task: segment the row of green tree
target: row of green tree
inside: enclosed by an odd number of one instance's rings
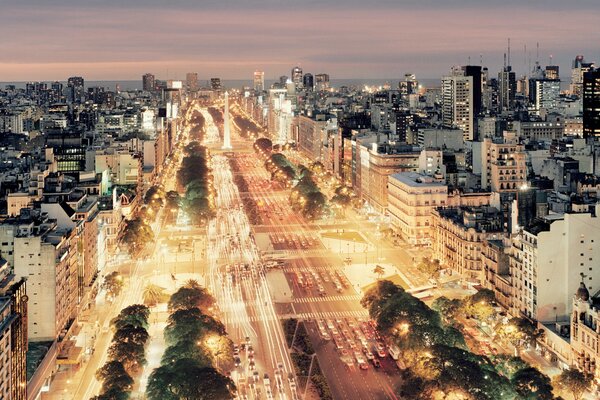
[[[294,165],[288,160],[286,156],[280,153],[275,153],[270,155],[269,155],[265,162],[265,168],[271,175],[271,179],[280,183],[285,187],[291,187],[297,178],[297,171]]]
[[[308,168],[301,165],[298,167],[299,173],[299,178],[297,184],[292,188],[289,199],[292,209],[298,212],[301,212],[304,217],[309,220],[313,220],[321,218],[327,213],[327,198],[321,191],[315,180],[316,170],[315,166],[321,163],[313,163]]]
[[[125,400],[130,398],[134,382],[134,377],[139,376],[146,362],[145,352],[149,337],[147,330],[148,326],[149,308],[143,305],[137,304],[125,308],[110,322],[114,332],[111,344],[108,350],[108,360],[96,373],[96,378],[103,383],[100,394],[92,399],[96,400]]]
[[[182,207],[190,218],[193,223],[198,225],[204,223],[215,215],[215,200],[216,192],[213,186],[213,178],[210,166],[210,155],[207,148],[195,142],[190,142],[184,149],[184,156],[182,160],[180,169],[177,173],[177,178],[179,186],[185,189],[185,195],[180,201]]]
[[[209,107],[208,110],[209,113],[213,119],[214,123],[218,125],[223,124],[224,120],[223,113],[220,108],[213,107]]]
[[[361,303],[377,323],[377,329],[390,343],[398,346],[401,350],[401,359],[406,367],[405,375],[400,395],[413,399],[428,399],[447,396],[475,400],[554,399],[552,383],[548,377],[518,358],[502,356],[490,358],[470,352],[460,329],[445,322],[451,317],[441,315],[390,281],[380,281],[365,294]],[[458,307],[477,319],[479,313],[487,311],[476,309],[486,303],[493,304],[488,293],[484,292],[481,296],[472,296]],[[557,378],[556,385],[570,391],[566,383],[569,379],[565,373]],[[582,379],[589,384],[588,378],[576,371],[569,371],[568,374],[580,374]],[[447,312],[447,307],[438,307],[443,313]]]
[[[264,138],[260,138],[255,141],[253,147],[256,153],[260,155],[265,159],[269,157],[273,150],[273,144],[271,140],[263,137]]]
[[[258,125],[244,116],[243,115],[235,114],[234,117],[234,121],[237,126],[240,130],[240,136],[246,138],[250,137],[253,138],[265,131],[258,126]]]
[[[205,119],[202,113],[196,109],[193,111],[192,115],[189,120],[190,132],[190,139],[195,141],[202,142],[204,138],[205,134]]]
[[[153,371],[149,377],[146,393],[148,400],[185,400],[189,399],[220,400],[233,399],[236,391],[233,381],[223,373],[233,368],[233,344],[227,336],[224,325],[210,314],[215,300],[209,292],[192,279],[171,296],[168,307],[170,313],[164,335],[167,347],[161,360],[161,365]]]

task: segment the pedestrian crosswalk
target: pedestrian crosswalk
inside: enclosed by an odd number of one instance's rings
[[[294,318],[295,319],[309,320],[320,319],[358,318],[368,318],[368,312],[365,310],[346,310],[342,311],[323,311],[288,314],[279,314],[276,318],[268,317],[267,318],[260,316],[248,316],[248,322],[257,322],[281,320]],[[227,326],[229,326],[243,322],[240,318],[232,315],[227,315],[226,313],[219,319]]]
[[[361,295],[338,295],[334,296],[314,297],[308,297],[298,298],[293,300],[294,303],[303,303],[320,302],[343,301],[357,301],[361,299]]]
[[[322,311],[303,313],[290,314],[280,315],[280,319],[285,319],[294,318],[307,320],[318,319],[330,319],[347,318],[351,317],[356,318],[367,318],[368,314],[367,310],[345,310],[343,311]]]

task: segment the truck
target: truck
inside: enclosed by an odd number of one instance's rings
[[[393,359],[397,361],[399,359],[400,351],[400,350],[397,345],[393,344],[392,344],[388,347],[388,351],[390,355]]]

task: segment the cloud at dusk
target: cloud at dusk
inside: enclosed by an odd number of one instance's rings
[[[540,61],[546,65],[551,54],[566,78],[571,60],[578,54],[584,54],[588,60],[600,60],[598,33],[585,27],[600,26],[600,2],[588,1],[460,1],[365,1],[351,0],[327,1],[184,1],[70,1],[4,1],[0,6],[0,35],[5,39],[0,42],[0,81],[52,80],[80,74],[91,80],[110,79],[137,79],[145,72],[152,72],[161,77],[183,77],[186,72],[195,71],[203,78],[215,76],[232,79],[248,79],[255,69],[263,69],[270,78],[289,73],[290,67],[299,64],[307,71],[328,73],[334,78],[395,78],[412,71],[421,77],[437,77],[447,72],[452,65],[483,61],[493,72],[501,67],[508,36],[512,44],[512,65],[518,73],[526,73],[530,59],[535,62],[535,44],[540,42]]]

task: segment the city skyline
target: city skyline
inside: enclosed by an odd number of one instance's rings
[[[536,43],[540,43],[539,60],[542,65],[557,64],[566,72],[576,54],[583,54],[589,61],[597,61],[599,53],[584,26],[594,26],[599,22],[600,6],[591,1],[579,1],[567,5],[557,1],[545,2],[543,8],[514,0],[497,7],[488,2],[463,1],[440,5],[436,1],[395,3],[387,1],[378,1],[367,6],[358,1],[294,4],[286,2],[275,7],[273,1],[262,1],[249,4],[232,0],[198,5],[190,1],[181,0],[167,6],[157,1],[122,4],[116,1],[82,4],[69,0],[53,2],[52,6],[33,0],[5,5],[0,21],[0,34],[13,39],[0,45],[3,54],[12,56],[0,59],[0,81],[53,80],[80,74],[91,80],[137,80],[144,72],[151,71],[158,76],[181,77],[190,71],[198,71],[201,77],[220,76],[225,79],[246,79],[255,69],[264,70],[267,79],[289,74],[291,66],[300,65],[305,71],[329,73],[333,78],[388,79],[412,72],[426,78],[434,78],[447,73],[452,65],[480,64],[480,60],[494,72],[501,68],[509,36],[512,44],[511,63],[518,74],[525,73],[536,60]],[[45,26],[43,30],[26,28],[32,26]]]

